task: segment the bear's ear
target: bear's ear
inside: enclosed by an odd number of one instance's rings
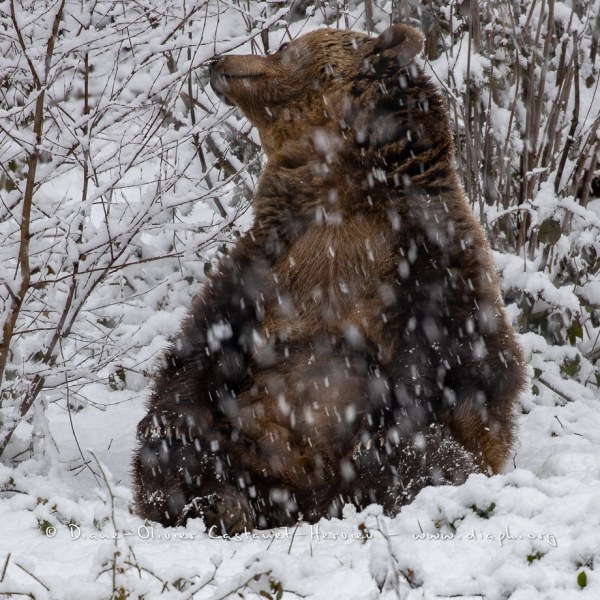
[[[424,38],[423,34],[413,27],[403,24],[396,24],[385,30],[376,40],[377,49],[386,56],[390,57],[395,56],[402,67],[407,64],[418,54],[423,50],[424,42]]]

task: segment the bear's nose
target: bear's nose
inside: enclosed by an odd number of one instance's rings
[[[212,75],[215,71],[218,63],[221,57],[222,56],[218,55],[212,58],[208,63],[209,75]]]
[[[228,82],[223,73],[223,62],[220,57],[215,57],[209,64],[210,84],[218,97],[227,105],[232,105],[232,102],[227,98],[226,93],[228,90]]]

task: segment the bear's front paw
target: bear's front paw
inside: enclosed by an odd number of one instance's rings
[[[253,529],[255,525],[251,507],[245,497],[237,490],[230,488],[219,492],[193,498],[186,506],[182,512],[177,524],[182,525],[190,518],[198,517],[202,518],[210,535],[232,535]]]
[[[198,432],[190,416],[181,413],[161,411],[149,413],[139,423],[137,429],[137,434],[138,440],[149,442],[162,440],[166,439],[170,445],[178,442],[184,444],[192,442],[198,436]]]

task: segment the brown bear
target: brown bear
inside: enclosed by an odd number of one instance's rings
[[[504,312],[488,243],[467,202],[456,171],[447,111],[437,90],[413,59],[422,50],[422,34],[407,25],[394,25],[376,38],[352,31],[320,29],[284,45],[269,56],[223,56],[212,65],[211,85],[226,102],[238,106],[257,128],[268,160],[254,199],[254,223],[210,277],[165,356],[154,382],[147,415],[138,426],[139,447],[132,463],[138,513],[166,525],[183,524],[190,517],[203,517],[207,527],[221,533],[286,525],[339,514],[345,502],[361,507],[376,502],[393,515],[425,485],[462,482],[471,472],[498,473],[509,454],[514,435],[513,405],[525,381],[522,355]]]

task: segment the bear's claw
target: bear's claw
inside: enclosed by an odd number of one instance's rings
[[[221,494],[216,492],[201,496],[194,497],[184,508],[176,524],[183,525],[190,518],[202,518],[209,533],[218,535],[233,534],[251,530],[255,527],[252,511],[246,499],[236,490],[232,488]]]

